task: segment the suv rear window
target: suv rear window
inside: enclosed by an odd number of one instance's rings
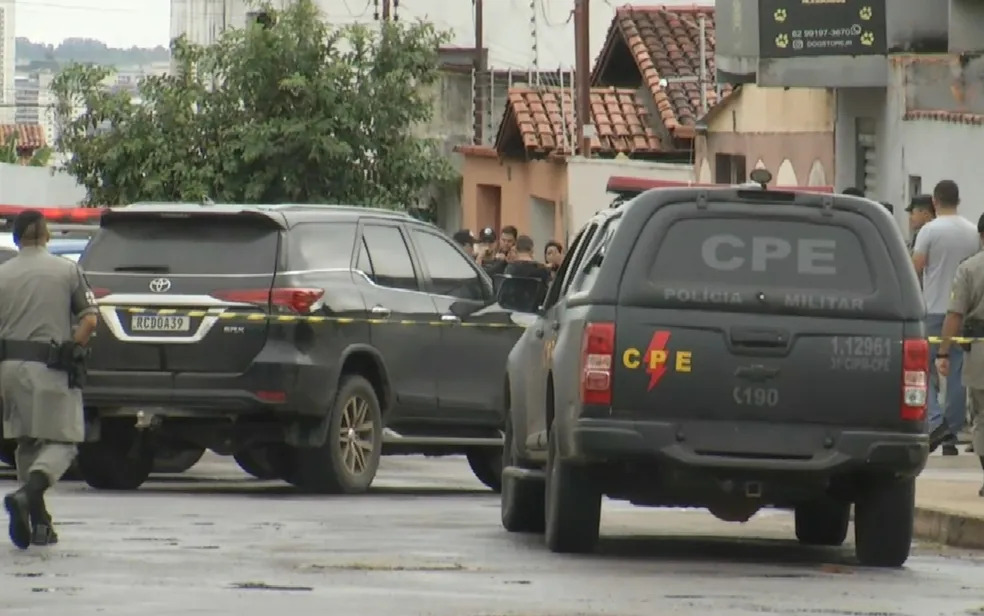
[[[658,250],[650,275],[651,280],[660,284],[674,281],[686,284],[704,284],[716,286],[823,290],[868,294],[873,291],[873,278],[859,238],[851,229],[841,226],[803,221],[769,219],[711,218],[681,219],[670,226]]]
[[[152,273],[187,274],[261,274],[275,272],[278,244],[278,230],[254,221],[193,217],[178,219],[156,218],[115,221],[102,229],[87,247],[81,263],[85,269],[92,272],[133,271],[145,270]]]

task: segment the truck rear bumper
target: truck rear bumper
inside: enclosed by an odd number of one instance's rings
[[[562,440],[564,456],[586,462],[615,462],[645,459],[662,459],[693,468],[832,474],[854,470],[891,473],[903,476],[915,476],[924,468],[929,452],[928,435],[858,430],[838,430],[828,426],[726,421],[663,422],[583,418],[576,421]]]

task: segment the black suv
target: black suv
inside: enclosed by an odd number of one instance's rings
[[[561,552],[590,551],[597,542],[602,495],[646,506],[700,506],[726,521],[746,521],[763,506],[795,510],[796,537],[804,544],[839,545],[846,540],[850,511],[854,504],[856,553],[864,565],[899,566],[908,558],[913,526],[915,480],[929,455],[926,422],[928,351],[920,289],[899,230],[883,207],[863,198],[741,188],[650,190],[622,206],[599,213],[574,239],[538,320],[526,331],[508,358],[508,413],[502,493],[502,524],[512,532],[545,532],[548,548]]]
[[[500,485],[505,358],[532,315],[515,314],[494,303],[492,282],[468,256],[435,227],[401,213],[355,207],[300,205],[258,206],[171,204],[139,204],[107,212],[80,263],[100,304],[101,321],[94,341],[85,395],[88,441],[80,448],[79,465],[86,482],[100,489],[134,489],[147,479],[155,449],[208,449],[234,457],[243,469],[260,478],[280,478],[310,491],[355,493],[367,490],[383,453],[466,454],[477,477],[494,490]]]

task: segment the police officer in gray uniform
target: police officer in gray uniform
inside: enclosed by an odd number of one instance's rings
[[[0,266],[0,399],[5,437],[17,440],[16,461],[19,489],[3,498],[10,519],[9,530],[11,540],[19,549],[58,542],[44,499],[45,491],[56,483],[69,468],[76,456],[76,444],[84,441],[84,421],[80,380],[84,378],[84,348],[99,322],[94,297],[79,267],[67,259],[49,253],[45,247],[50,237],[45,218],[37,210],[27,210],[18,215],[13,224],[13,237],[20,250],[18,255]]]

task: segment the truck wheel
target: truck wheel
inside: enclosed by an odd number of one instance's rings
[[[359,375],[347,375],[342,380],[329,419],[327,439],[323,446],[314,448],[296,448],[295,453],[295,468],[288,481],[305,490],[321,493],[335,493],[354,494],[366,492],[374,478],[381,458],[383,428],[380,406],[375,392],[369,381]]]
[[[511,422],[507,419],[503,452],[503,467],[501,497],[501,520],[503,528],[509,532],[524,533],[543,533],[545,529],[545,484],[542,478],[525,477],[506,472],[507,468],[517,466],[513,450],[513,438]]]
[[[804,545],[827,546],[839,546],[843,544],[847,537],[850,515],[850,504],[836,501],[826,500],[801,504],[795,508],[795,531],[797,539]]]
[[[498,494],[502,487],[502,478],[503,456],[501,449],[489,448],[478,448],[467,452],[467,458],[472,471],[477,478],[485,485]]]
[[[283,478],[287,473],[278,472],[275,462],[271,457],[274,453],[271,446],[256,446],[236,452],[233,457],[242,470],[248,474],[258,479],[265,480],[269,480]]]
[[[559,457],[556,430],[552,429],[549,436],[549,449],[546,476],[546,495],[545,499],[546,521],[546,545],[552,552],[569,553],[587,553],[593,551],[599,538],[601,505],[601,491],[589,468],[564,462]]]
[[[150,475],[154,461],[153,451],[143,443],[135,427],[121,422],[105,421],[102,426],[100,441],[80,443],[77,461],[79,469],[85,482],[93,488],[107,490],[134,490],[144,483]]]
[[[157,449],[152,470],[157,473],[183,473],[187,471],[197,464],[203,456],[205,452],[205,448],[192,448],[184,449],[169,448],[165,449]]]
[[[866,492],[858,496],[855,505],[855,545],[857,558],[862,566],[899,568],[907,561],[910,551],[913,532],[915,502],[915,480],[911,478],[906,480],[885,482],[875,484]]]

